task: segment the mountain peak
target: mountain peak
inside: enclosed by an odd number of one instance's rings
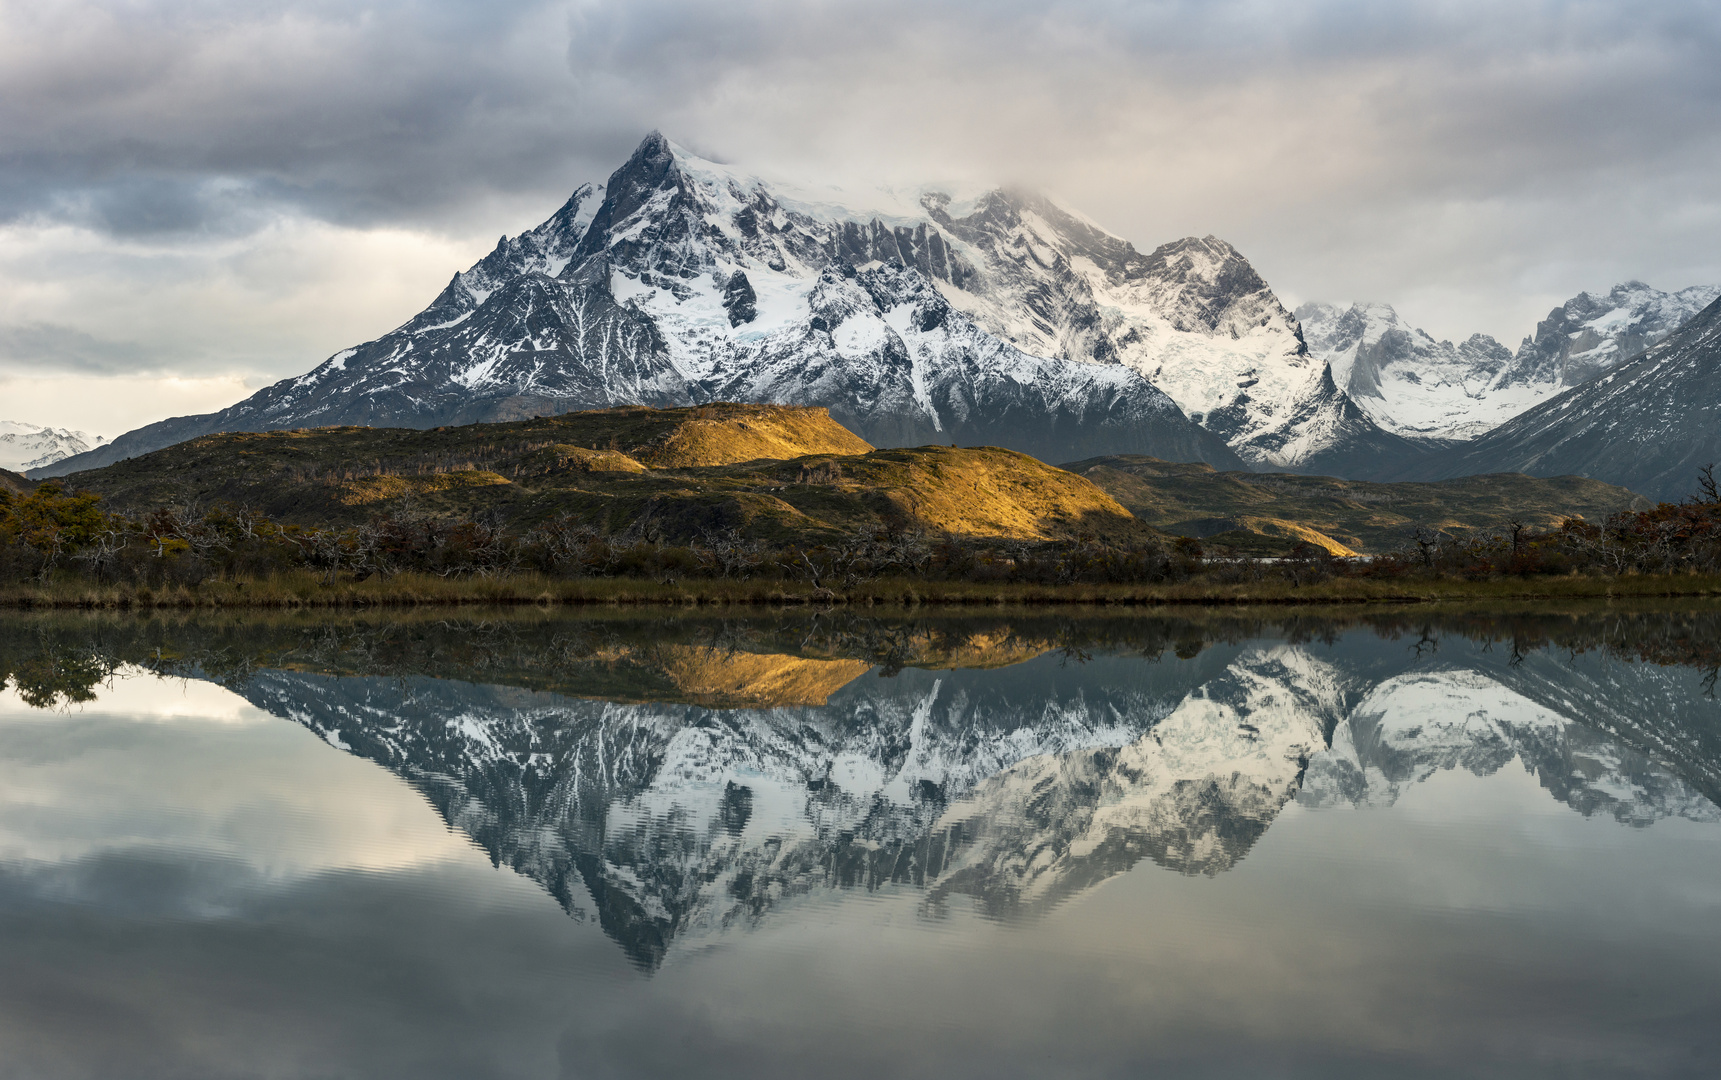
[[[1635,279],[1617,284],[1602,296],[1583,291],[1550,312],[1516,354],[1514,381],[1546,383],[1558,388],[1576,386],[1625,362],[1668,336],[1721,295],[1721,286],[1697,286],[1674,293],[1663,292]]]
[[[956,440],[1007,446],[1058,461],[1118,452],[1140,452],[1234,468],[1246,459],[1299,468],[1350,436],[1319,417],[1350,416],[1269,286],[1235,247],[1214,235],[1180,239],[1146,254],[1041,192],[998,187],[970,200],[941,187],[841,190],[771,182],[698,155],[653,130],[601,186],[581,185],[547,222],[498,244],[403,328],[332,357],[307,376],[281,383],[226,411],[132,433],[109,459],[197,434],[335,423],[445,423],[450,417],[501,418],[529,408],[556,412],[622,403],[669,404],[715,399],[826,406],[876,445]],[[851,308],[841,317],[821,306],[840,292]],[[821,286],[833,268],[847,285]]]
[[[80,431],[9,420],[0,420],[0,469],[19,472],[46,466],[105,444],[106,439]]]
[[[649,200],[650,194],[663,186],[675,163],[675,155],[668,140],[655,130],[643,140],[625,163],[611,175],[607,187],[608,194],[605,207],[611,220],[618,221],[630,215]]]
[[[1473,438],[1538,400],[1536,388],[1502,391],[1496,384],[1509,373],[1512,353],[1489,336],[1475,333],[1461,345],[1435,339],[1432,335],[1405,322],[1391,304],[1365,300],[1345,306],[1311,303],[1297,308],[1311,353],[1327,361],[1335,381],[1378,426],[1406,437],[1448,440]]]
[[[1212,334],[1228,332],[1235,337],[1246,330],[1235,317],[1241,315],[1242,323],[1254,323],[1262,317],[1272,318],[1272,312],[1254,310],[1263,305],[1241,303],[1252,298],[1271,299],[1271,305],[1288,325],[1291,318],[1247,259],[1233,245],[1212,235],[1200,238],[1188,237],[1159,246],[1145,258],[1141,271],[1144,277],[1157,281],[1166,292],[1170,318],[1179,331]]]

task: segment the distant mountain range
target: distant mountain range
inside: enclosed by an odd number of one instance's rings
[[[0,468],[18,472],[44,467],[104,445],[106,439],[80,431],[61,429],[12,420],[0,420]]]
[[[1003,188],[960,199],[945,190],[821,191],[770,181],[699,157],[653,132],[604,184],[584,184],[543,224],[500,242],[404,325],[216,413],[167,419],[56,460],[21,461],[37,478],[94,468],[205,434],[349,424],[424,428],[631,404],[663,406],[725,401],[826,406],[838,421],[878,447],[947,443],[1004,446],[1053,462],[1120,454],[1370,480],[1450,474],[1448,468],[1564,470],[1623,485],[1627,475],[1603,457],[1541,452],[1502,459],[1455,449],[1608,372],[1669,335],[1721,295],[1717,286],[1664,293],[1631,281],[1604,295],[1581,294],[1552,312],[1515,353],[1483,334],[1454,345],[1405,324],[1387,304],[1304,305],[1293,315],[1238,250],[1215,236],[1177,240],[1145,253],[1044,194]],[[1615,394],[1589,398],[1604,426],[1619,409],[1641,421],[1662,412]],[[1659,496],[1689,490],[1672,463]],[[1548,432],[1563,447],[1577,437]]]
[[[1443,479],[1483,471],[1517,471],[1543,476],[1576,474],[1604,479],[1658,499],[1677,500],[1694,492],[1700,467],[1721,461],[1721,303],[1718,299],[1644,353],[1551,398],[1480,437],[1414,463],[1398,478],[1413,480]]]
[[[1660,341],[1721,296],[1721,286],[1700,286],[1669,294],[1635,281],[1617,285],[1604,296],[1582,293],[1552,311],[1521,344],[1515,354],[1489,335],[1475,334],[1460,343],[1437,341],[1427,332],[1404,323],[1390,304],[1362,303],[1343,308],[1316,302],[1295,309],[1312,354],[1330,363],[1334,379],[1368,417],[1385,430],[1410,437],[1454,442],[1475,438],[1565,390],[1591,380]]]

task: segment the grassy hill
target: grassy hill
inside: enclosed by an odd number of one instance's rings
[[[1593,521],[1645,502],[1626,489],[1578,477],[1542,479],[1507,473],[1428,483],[1369,483],[1300,475],[1233,472],[1133,455],[1094,458],[1055,468],[1016,452],[993,448],[928,447],[876,450],[815,408],[721,404],[681,409],[618,408],[516,422],[416,430],[349,427],[209,435],[66,479],[69,487],[96,491],[110,508],[142,514],[164,506],[242,505],[285,524],[350,525],[393,514],[501,521],[520,529],[566,517],[606,535],[685,542],[732,530],[767,543],[814,543],[897,525],[974,538],[1143,540],[1161,530],[1250,554],[1279,556],[1305,541],[1342,555],[1402,549],[1419,527],[1458,536],[1505,529],[1514,520],[1543,529],[1575,515]],[[0,486],[27,491],[31,481],[0,473]]]
[[[566,515],[611,535],[629,533],[679,541],[730,528],[765,541],[818,540],[894,523],[965,536],[1055,539],[1087,534],[1121,541],[1151,535],[1117,502],[1086,480],[1016,452],[994,448],[930,447],[876,450],[831,420],[825,409],[745,405],[714,405],[683,409],[620,408],[509,423],[420,430],[347,427],[206,436],[67,479],[67,486],[98,492],[111,508],[142,513],[157,507],[234,503],[289,524],[351,524],[391,511],[497,518],[524,527]]]
[[[1514,520],[1547,528],[1575,515],[1597,523],[1618,510],[1646,508],[1647,500],[1624,488],[1576,476],[1542,479],[1516,474],[1490,474],[1429,483],[1374,483],[1280,473],[1219,472],[1207,464],[1177,464],[1137,454],[1086,459],[1062,467],[1093,482],[1145,523],[1175,535],[1197,537],[1253,554],[1277,554],[1305,539],[1337,554],[1376,553],[1404,547],[1417,527],[1435,528],[1456,536],[1503,529]]]

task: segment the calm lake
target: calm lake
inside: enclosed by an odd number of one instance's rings
[[[1710,1077],[1721,1073],[1721,604],[1472,611],[1285,613],[656,616],[531,611],[321,616],[0,616],[0,1078],[446,1077]]]

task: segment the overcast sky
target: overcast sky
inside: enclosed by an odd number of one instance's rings
[[[401,323],[505,233],[542,221],[578,182],[606,177],[652,127],[699,152],[760,171],[832,182],[1014,182],[1042,186],[1144,249],[1183,235],[1214,233],[1238,245],[1286,301],[1380,299],[1442,338],[1487,331],[1514,346],[1553,305],[1632,277],[1669,290],[1721,278],[1721,4],[1471,0],[1091,2],[546,0],[219,3],[214,0],[0,0],[0,417],[116,433],[164,416],[215,409]]]

